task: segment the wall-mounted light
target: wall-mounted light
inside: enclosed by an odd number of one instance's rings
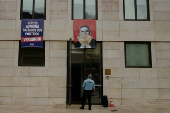
[[[106,79],[109,80],[109,76],[106,76]]]

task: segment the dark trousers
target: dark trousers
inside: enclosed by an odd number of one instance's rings
[[[82,107],[83,109],[85,104],[86,98],[88,98],[88,103],[90,110],[91,108],[91,96],[92,90],[84,90],[83,96],[82,99]]]

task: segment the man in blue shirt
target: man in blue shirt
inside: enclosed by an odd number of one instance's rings
[[[91,80],[92,76],[93,75],[89,74],[87,79],[85,80],[84,81],[84,82],[82,86],[83,88],[84,86],[84,91],[82,99],[82,107],[80,107],[80,109],[84,109],[84,106],[86,98],[88,98],[88,102],[89,108],[87,109],[91,110],[91,98],[92,88],[94,91],[94,95],[95,93],[95,84],[93,80],[92,79]]]

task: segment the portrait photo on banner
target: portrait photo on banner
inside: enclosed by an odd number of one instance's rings
[[[92,49],[96,48],[96,20],[90,20],[78,19],[74,19],[73,22],[74,38],[75,48],[94,48]]]

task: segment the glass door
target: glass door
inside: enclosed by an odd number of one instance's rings
[[[92,100],[92,104],[101,104],[101,98],[103,94],[103,74],[102,69],[103,71],[102,67],[103,69],[102,64],[102,43],[97,43],[97,45],[96,49],[85,49],[85,70],[84,68],[85,72],[85,77],[89,76],[88,75],[88,74],[92,74],[93,78],[92,77],[93,81],[94,79],[95,85],[96,94],[92,94],[91,98]]]
[[[93,106],[95,104],[101,104],[101,98],[103,95],[103,77],[102,52],[102,43],[97,42],[97,46],[96,49],[78,49],[74,47],[74,43],[70,41],[67,42],[67,104],[81,104],[81,99],[83,92],[84,88],[82,86],[84,80],[87,79],[88,74],[92,74],[93,78],[92,78],[95,82],[96,95],[92,93],[92,94],[91,98]]]

